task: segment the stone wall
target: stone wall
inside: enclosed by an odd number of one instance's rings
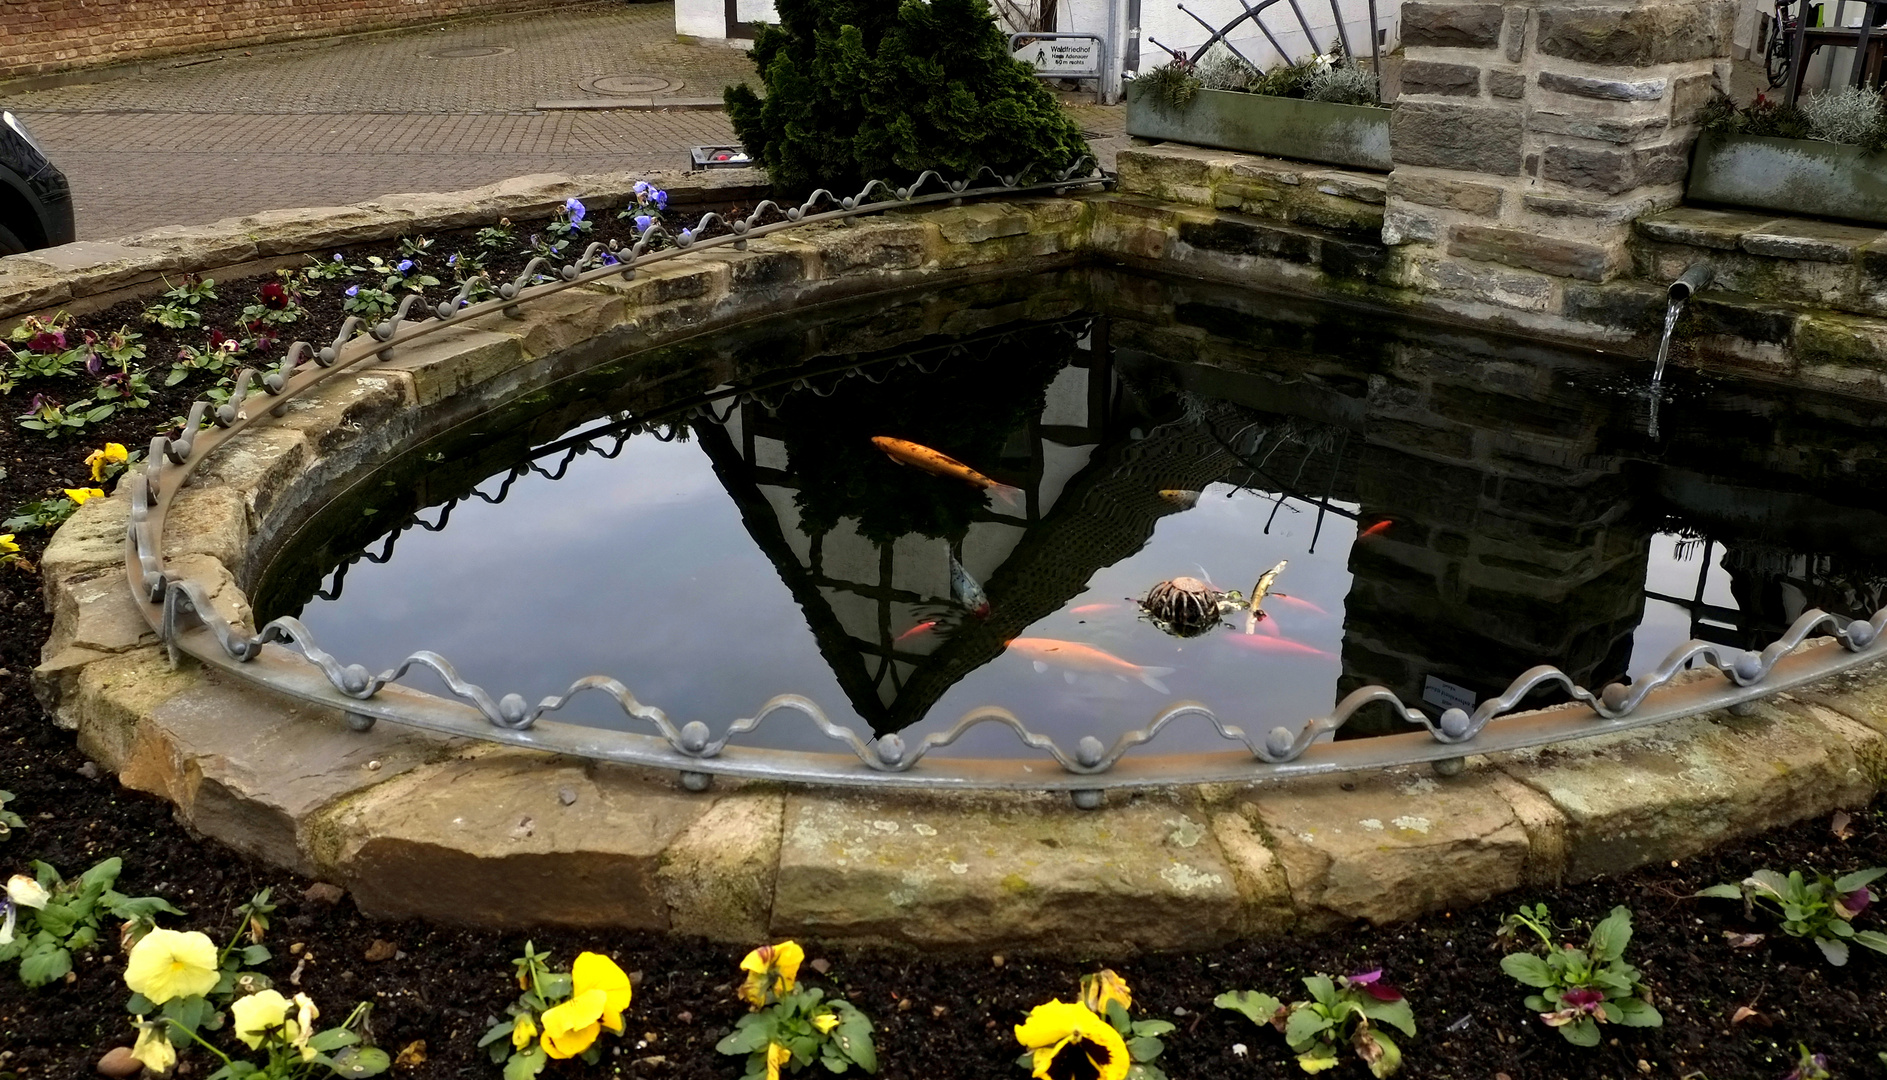
[[[1502,294],[1513,306],[1548,308],[1557,300],[1550,283],[1537,275],[1603,282],[1629,266],[1625,246],[1632,218],[1679,203],[1699,111],[1718,82],[1727,82],[1735,5],[1727,0],[1644,0],[1573,6],[1543,3],[1450,3],[1413,0],[1402,7],[1406,58],[1394,123],[1385,242],[1413,247],[1408,283],[1438,289]]]
[[[231,48],[432,22],[456,17],[519,11],[552,6],[541,0],[301,0],[289,4],[264,0],[191,0],[179,4],[160,0],[7,0],[0,4],[0,79],[100,67],[181,53]]]

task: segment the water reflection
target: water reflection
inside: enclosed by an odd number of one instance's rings
[[[1202,699],[1248,729],[1297,723],[1368,682],[1436,707],[1478,701],[1533,664],[1554,663],[1592,687],[1648,669],[1688,636],[1760,646],[1809,605],[1859,616],[1883,601],[1882,418],[1874,406],[1673,375],[1659,440],[1650,440],[1608,360],[1450,329],[1398,325],[1300,301],[1098,271],[1078,271],[763,325],[644,357],[478,425],[501,436],[447,438],[404,459],[306,527],[257,594],[265,613],[296,611],[348,658],[383,667],[416,648],[434,648],[486,686],[540,697],[587,673],[614,673],[673,716],[721,725],[778,692],[799,692],[880,732],[932,730],[977,705],[1002,704],[1060,740],[1139,727],[1172,695]],[[1180,574],[1238,590],[1286,560],[1254,634],[1232,626],[1180,641],[1140,618],[1132,598]],[[899,466],[871,445],[880,435],[938,448],[1022,493],[1009,507],[971,486]],[[958,752],[1003,753],[1014,736],[982,729]],[[988,598],[986,615],[967,610],[953,564]],[[384,524],[425,508],[424,527],[388,538]],[[802,730],[762,729],[775,745],[818,746]],[[1363,712],[1345,734],[1391,729],[1390,717]],[[1183,729],[1163,749],[1219,745]]]

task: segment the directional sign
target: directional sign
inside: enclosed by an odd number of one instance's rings
[[[1019,35],[1013,43],[1013,57],[1032,66],[1038,76],[1056,78],[1097,78],[1101,75],[1102,57],[1101,41],[1098,37],[1080,36],[1033,38]]]

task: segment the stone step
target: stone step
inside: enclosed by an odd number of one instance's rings
[[[1747,211],[1684,207],[1638,219],[1632,244],[1636,273],[1654,283],[1671,281],[1689,267],[1701,262],[1715,269],[1714,290],[1751,295],[1767,301],[1808,305],[1854,315],[1887,316],[1887,229]]]

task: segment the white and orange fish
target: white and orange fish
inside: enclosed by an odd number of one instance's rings
[[[1232,634],[1223,639],[1263,652],[1330,658],[1332,654],[1324,650],[1281,636],[1269,636],[1261,634],[1247,635]]]
[[[1277,578],[1288,564],[1288,560],[1281,560],[1260,576],[1254,585],[1247,602],[1247,613],[1244,631],[1246,635],[1255,634],[1260,621],[1264,617],[1261,606],[1268,595]]]
[[[980,584],[968,572],[952,553],[949,558],[949,570],[954,600],[977,618],[982,619],[990,615],[992,607]]]
[[[1096,614],[1120,608],[1121,604],[1111,603],[1090,603],[1069,609],[1071,614],[1082,616]]]
[[[1065,675],[1071,682],[1075,673],[1082,672],[1112,675],[1123,680],[1136,680],[1163,694],[1170,692],[1159,679],[1174,672],[1172,668],[1136,665],[1098,648],[1083,643],[1044,638],[1015,638],[1006,643],[1009,650],[1030,660],[1037,672],[1046,672],[1051,665],[1062,667]]]
[[[1001,483],[941,452],[914,442],[887,436],[872,437],[871,442],[895,462],[936,475],[958,480],[987,491],[1006,506],[1020,506],[1023,493],[1019,488]]]

